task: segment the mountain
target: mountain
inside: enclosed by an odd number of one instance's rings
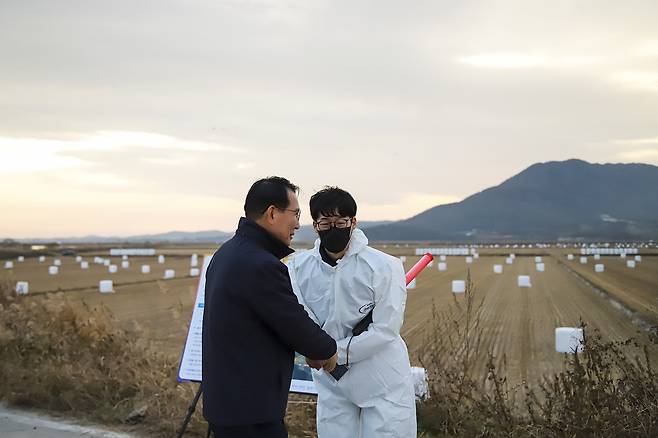
[[[439,241],[562,240],[634,240],[658,238],[658,167],[646,164],[594,164],[579,160],[558,161],[535,164],[500,184],[473,195],[460,202],[437,206],[408,219],[369,228],[366,234],[372,241]]]

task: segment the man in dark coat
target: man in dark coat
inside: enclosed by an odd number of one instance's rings
[[[241,218],[235,235],[217,250],[207,270],[203,327],[203,342],[202,385],[204,397],[203,414],[217,438],[287,437],[287,432],[283,421],[292,374],[295,350],[305,356],[311,366],[331,371],[336,366],[336,342],[312,321],[293,293],[287,268],[280,260],[293,252],[289,247],[295,231],[299,226],[300,209],[296,194],[298,188],[285,178],[271,177],[260,180],[253,184],[245,200],[245,217]]]

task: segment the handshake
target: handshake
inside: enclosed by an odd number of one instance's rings
[[[337,351],[331,358],[323,360],[315,360],[306,358],[306,363],[312,368],[318,370],[323,369],[330,374],[336,367],[337,363]]]

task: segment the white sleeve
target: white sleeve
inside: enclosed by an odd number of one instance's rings
[[[295,261],[294,257],[287,260],[286,263],[293,291],[296,296],[298,301],[304,308],[306,312],[309,316],[316,324],[320,326],[320,325],[315,315],[307,305],[297,281],[297,272],[295,268]]]
[[[389,263],[379,272],[374,273],[373,287],[375,295],[375,305],[373,311],[373,321],[368,330],[357,336],[353,337],[350,344],[350,337],[337,341],[339,363],[345,364],[347,359],[347,347],[349,342],[349,363],[358,362],[374,355],[398,338],[403,321],[406,302],[406,290],[404,270],[400,261],[394,261]]]

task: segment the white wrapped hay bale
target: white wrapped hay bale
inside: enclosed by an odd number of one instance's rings
[[[111,265],[111,261],[109,260],[103,260],[103,265],[107,267],[109,267]]]
[[[493,264],[493,272],[497,274],[502,274],[503,272],[503,266],[499,264],[495,264],[494,266]]]
[[[198,265],[198,255],[196,254],[192,254],[190,261],[190,266],[193,267],[197,267]]]
[[[113,287],[113,281],[111,280],[101,280],[99,283],[99,289],[100,293],[112,293],[114,292]]]
[[[531,288],[531,284],[530,277],[526,275],[519,275],[517,280],[518,286],[519,287]]]
[[[24,281],[20,281],[16,283],[15,290],[18,295],[27,295],[29,291],[29,283]]]
[[[509,257],[514,260],[516,257],[515,253],[511,253]]]
[[[416,280],[415,278],[407,285],[407,289],[415,289],[416,287]]]
[[[446,261],[446,255],[440,255],[440,261]]]
[[[620,258],[625,259],[626,257],[626,253],[621,253],[620,256]]]
[[[13,269],[14,266],[13,261],[5,261],[4,268],[7,269]]]
[[[556,351],[562,353],[569,353],[580,352],[584,350],[582,343],[584,339],[583,334],[583,328],[563,327],[555,328]]]
[[[634,258],[634,259],[636,262],[640,262],[642,261],[642,257],[640,255],[636,255]]]
[[[478,260],[479,259],[479,255],[480,254],[477,253],[473,254],[473,256],[474,260]]]
[[[24,256],[18,256],[17,261],[20,263],[24,262],[25,258],[24,260]]]
[[[453,280],[452,283],[452,292],[455,293],[465,293],[466,288],[465,281],[463,280]]]
[[[580,264],[587,264],[587,257],[580,257]]]
[[[164,279],[171,279],[175,278],[175,271],[172,269],[166,269],[164,273]]]
[[[117,265],[114,265],[112,264],[108,266],[108,272],[111,273],[117,273],[118,270]]]
[[[158,263],[160,264],[164,264],[165,262],[165,256],[163,255],[159,255],[158,258]]]
[[[45,256],[39,256],[38,258],[38,262],[41,263],[45,262]]]
[[[600,254],[595,254],[594,256],[594,260],[600,260],[601,257]]]
[[[141,273],[144,274],[149,274],[150,272],[150,266],[148,265],[142,265],[141,268]]]
[[[59,273],[59,269],[58,266],[50,266],[48,270],[49,275],[56,275]]]
[[[567,257],[567,259],[571,261],[574,260],[574,255],[572,254],[568,254]]]
[[[544,263],[536,263],[536,270],[539,272],[543,272],[545,271],[545,267]]]
[[[536,256],[535,259],[535,263],[542,263],[542,257],[540,256]]]
[[[595,272],[600,273],[604,272],[605,269],[603,264],[595,264]]]
[[[199,276],[200,271],[199,270],[198,268],[191,268],[190,271],[190,276],[194,277]]]
[[[86,270],[89,268],[89,265],[87,261],[82,261],[80,264],[81,269]]]
[[[130,262],[126,260],[124,260],[123,262],[122,260],[121,267],[124,269],[128,269],[130,265]]]
[[[399,258],[402,263],[406,263],[407,259],[406,256],[400,256]]]
[[[82,257],[80,256],[76,256],[75,261],[76,259],[76,263],[80,263],[82,261]]]
[[[509,265],[512,265],[513,263],[513,259],[511,257],[507,257],[509,258],[506,258],[505,263]]]
[[[54,259],[53,264],[55,266],[61,266],[61,260],[59,259]]]
[[[127,261],[128,259],[128,255],[123,255],[122,258],[123,261]]]
[[[443,262],[439,262],[438,265],[438,270],[441,271],[446,271],[447,269],[447,263]]]
[[[466,258],[466,263],[469,264],[473,263],[473,257],[469,256],[467,257]]]
[[[411,367],[412,379],[414,383],[414,389],[415,395],[417,399],[422,400],[428,399],[430,395],[429,390],[428,381],[425,369],[421,367]]]
[[[627,260],[627,267],[633,269],[636,267],[636,262],[633,260]]]

